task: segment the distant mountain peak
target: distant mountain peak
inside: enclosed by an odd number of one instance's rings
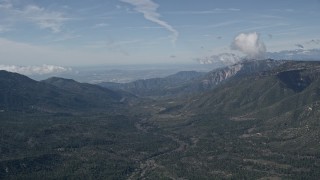
[[[64,78],[58,77],[51,77],[43,81],[48,81],[46,82],[52,81],[52,82],[56,81],[60,81],[73,82],[77,82],[75,80],[71,79]]]

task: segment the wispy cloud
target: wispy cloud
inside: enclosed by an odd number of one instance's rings
[[[101,28],[109,26],[109,24],[105,23],[100,23],[96,24],[92,27],[95,28]]]
[[[119,47],[127,45],[134,44],[141,42],[143,40],[139,40],[138,39],[134,40],[130,40],[120,41],[116,42],[112,40],[106,42],[106,45],[108,48]]]
[[[319,28],[318,27],[313,25],[309,26],[296,26],[288,24],[287,27],[283,28],[277,28],[273,30],[273,33],[272,33],[274,37],[288,37],[292,38],[297,36],[301,36],[301,34],[307,35],[305,33],[305,32],[312,31],[315,29]]]
[[[177,28],[178,26],[180,30],[181,29],[188,28],[188,29],[193,28],[199,29],[200,28],[212,29],[216,28],[220,28],[228,26],[231,26],[236,24],[240,24],[245,21],[239,20],[230,20],[232,21],[227,21],[214,23],[210,24],[189,24],[176,26]]]
[[[243,22],[244,21],[238,20],[234,20],[236,21],[227,21],[214,24],[210,25],[207,26],[210,28],[216,28],[223,27],[236,24]]]
[[[49,11],[43,8],[39,7],[35,5],[29,5],[23,9],[19,11],[18,11],[22,17],[24,17],[28,20],[38,25],[40,28],[45,29],[50,29],[51,31],[56,33],[61,31],[61,28],[64,22],[70,19],[65,17],[64,16],[62,13],[53,11]]]
[[[236,12],[240,11],[240,9],[234,8],[220,9],[222,8],[218,8],[210,10],[196,11],[180,11],[166,12],[166,14],[184,14],[182,15],[189,14],[199,15],[214,14],[225,13]]]
[[[12,5],[11,0],[0,0],[0,8],[3,9],[8,9],[12,8]]]
[[[5,25],[0,25],[0,33],[2,33],[7,32],[13,30],[11,28]]]
[[[67,33],[60,35],[59,33],[59,37],[52,40],[52,42],[58,42],[70,40],[78,38],[82,37],[81,36],[73,33]]]
[[[282,16],[274,15],[266,14],[262,15],[256,14],[258,15],[254,18],[261,19],[277,19],[279,20],[286,19]]]
[[[160,19],[160,15],[157,11],[157,10],[159,7],[159,5],[151,0],[121,0],[119,1],[124,2],[130,4],[135,7],[134,10],[143,14],[145,18],[146,19],[159,25],[163,27],[172,33],[172,41],[175,45],[176,40],[177,41],[179,34],[180,33],[167,22],[163,20]]]
[[[239,32],[244,32],[253,31],[262,30],[274,28],[283,27],[287,27],[291,24],[283,23],[275,23],[273,24],[261,25],[257,25],[253,26],[253,25],[247,28],[243,28],[239,29]]]
[[[67,21],[71,19],[66,17],[65,16],[62,12],[55,11],[51,11],[45,8],[37,6],[38,5],[28,5],[24,7],[20,8],[21,7],[16,6],[9,1],[3,1],[1,2],[0,3],[0,9],[5,16],[7,16],[3,18],[10,19],[12,23],[13,22],[22,22],[20,21],[29,22],[35,24],[42,29],[48,29],[55,33],[56,33],[60,32],[63,25],[63,23]]]
[[[293,9],[271,9],[271,11],[276,12],[281,12],[292,13],[296,11]]]

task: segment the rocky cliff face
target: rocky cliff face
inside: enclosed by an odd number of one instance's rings
[[[207,86],[208,88],[212,86],[214,86],[229,78],[234,76],[235,75],[243,68],[243,64],[234,64],[236,65],[229,66],[222,69],[217,70],[213,71],[212,71],[205,76],[201,81],[201,82],[204,87]]]
[[[273,68],[277,67],[286,62],[287,61],[280,61],[268,59],[269,60],[249,60],[243,61],[233,65],[218,69],[210,72],[205,76],[201,79],[201,84],[202,88],[206,89],[210,89],[224,81],[232,77],[237,76],[245,75],[263,72],[264,71],[272,70]]]

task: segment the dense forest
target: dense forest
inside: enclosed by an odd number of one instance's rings
[[[120,85],[112,85],[111,89],[106,88],[106,83],[98,86],[61,78],[53,78],[43,81],[35,81],[19,74],[0,71],[0,179],[318,179],[320,175],[320,120],[320,62],[299,62],[266,60],[260,61],[242,62],[240,70],[237,65],[214,70],[208,73],[183,72],[174,76],[135,83]],[[148,94],[137,93],[140,89]]]

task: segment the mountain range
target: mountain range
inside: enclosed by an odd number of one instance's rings
[[[52,78],[42,81],[35,81],[23,75],[4,71],[0,71],[0,109],[4,110],[27,111],[37,110],[47,112],[65,111],[74,110],[78,111],[82,109],[101,108],[105,108],[119,104],[121,100],[123,101],[125,97],[123,94],[104,88],[90,84],[80,83],[73,80],[60,78]]]
[[[179,73],[163,78],[157,78],[142,80],[135,81],[128,83],[99,83],[100,86],[116,90],[122,90],[127,91],[136,95],[144,97],[172,97],[177,96],[197,93],[206,91],[215,88],[219,84],[225,81],[234,76],[239,76],[261,72],[270,70],[286,62],[284,61],[278,61],[269,59],[267,60],[255,61],[245,60],[232,65],[210,71],[211,72],[206,73],[190,71],[179,72]]]
[[[57,179],[189,179],[317,179],[320,175],[320,135],[319,131],[320,101],[320,61],[279,61],[268,59],[266,60],[247,60],[223,68],[215,69],[207,73],[190,71],[181,72],[164,78],[156,78],[136,81],[129,83],[103,83],[99,85],[80,83],[73,80],[54,77],[43,81],[36,81],[19,74],[0,71],[0,130],[2,138],[0,138],[0,179],[36,179],[49,177]]]

